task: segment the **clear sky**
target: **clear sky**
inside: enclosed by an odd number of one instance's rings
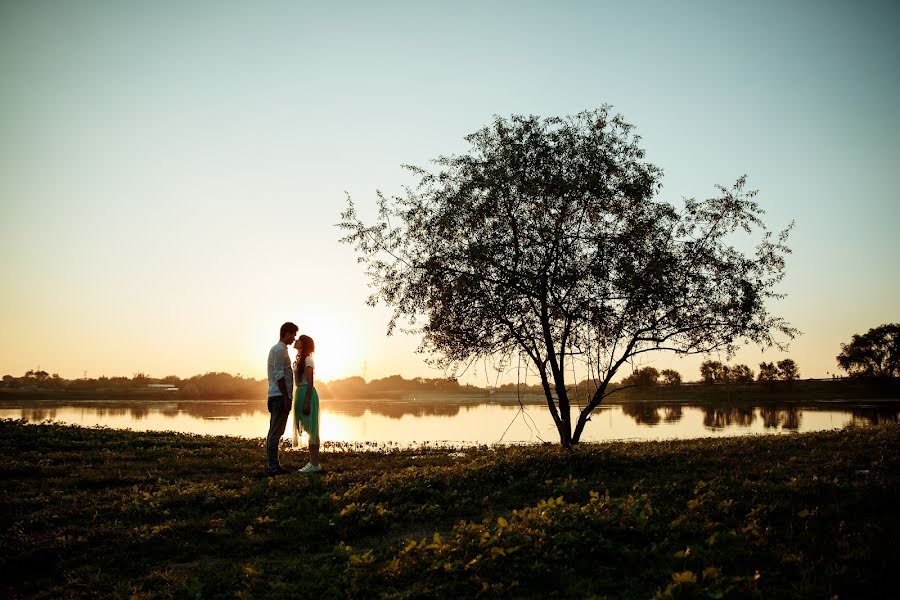
[[[365,214],[373,212],[376,189],[396,194],[409,179],[400,166],[467,149],[462,137],[489,123],[495,114],[566,115],[608,103],[638,127],[650,160],[665,170],[663,200],[708,196],[746,172],[773,229],[797,221],[783,290],[789,297],[772,307],[804,332],[789,351],[805,377],[833,373],[840,342],[881,323],[900,321],[899,200],[895,179],[900,170],[900,4],[893,2],[719,2],[362,2],[133,0],[25,1],[0,2],[0,371],[18,376],[36,366],[69,378],[144,372],[156,377],[222,371],[264,378],[266,353],[283,321],[292,320],[317,340],[317,367],[322,377],[441,376],[414,353],[417,339],[384,336],[389,311],[367,307],[362,269],[334,226],[349,192]],[[674,367],[693,380],[700,360],[660,357],[649,364]],[[750,347],[737,358],[751,365],[787,356]],[[483,372],[469,381],[486,384]]]

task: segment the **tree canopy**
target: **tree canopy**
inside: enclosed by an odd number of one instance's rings
[[[900,376],[900,323],[882,325],[871,329],[864,334],[854,334],[849,344],[841,344],[841,352],[836,358],[839,366],[852,376],[865,377],[895,378]]]
[[[752,369],[748,366],[743,364],[731,365],[724,364],[719,361],[707,360],[700,364],[701,381],[705,383],[752,383],[754,376]]]
[[[761,362],[759,365],[758,381],[763,382],[772,382],[776,381],[781,377],[777,366],[772,362]]]
[[[648,366],[649,367],[642,367],[637,369],[622,381],[622,385],[633,386],[641,388],[652,387],[657,385],[661,373],[657,369]]]
[[[378,215],[371,225],[363,221],[350,197],[340,224],[365,267],[372,287],[371,304],[382,302],[393,308],[388,333],[400,322],[422,337],[420,349],[450,371],[484,358],[507,365],[519,358],[529,365],[540,381],[563,446],[577,442],[593,410],[601,403],[616,372],[638,354],[662,349],[683,353],[730,352],[744,340],[771,346],[795,335],[795,330],[767,310],[767,301],[778,296],[774,288],[783,276],[787,229],[773,237],[761,220],[762,213],[743,177],[706,200],[685,199],[680,208],[654,199],[661,189],[661,170],[647,161],[632,126],[607,106],[567,117],[498,116],[492,124],[466,137],[471,147],[465,154],[436,158],[433,170],[408,166],[419,182],[397,197],[378,193]],[[598,389],[572,422],[567,381],[575,361],[588,370]],[[739,233],[751,237],[751,246],[736,242]]]
[[[799,370],[797,364],[793,359],[788,358],[778,361],[777,366],[782,379],[789,382],[799,378]]]
[[[680,373],[672,369],[663,369],[660,373],[664,384],[676,387],[682,383],[682,377]]]

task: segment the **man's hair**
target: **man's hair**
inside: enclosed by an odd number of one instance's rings
[[[284,337],[288,333],[296,333],[299,331],[299,327],[295,324],[291,322],[285,322],[280,329],[280,334],[279,339]]]

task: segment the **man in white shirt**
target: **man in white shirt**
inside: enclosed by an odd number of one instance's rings
[[[267,459],[269,475],[278,475],[289,472],[280,465],[278,453],[281,438],[285,430],[292,403],[293,377],[291,362],[288,352],[288,346],[293,343],[299,330],[298,326],[291,322],[285,322],[280,329],[280,339],[269,351],[267,364],[268,384],[268,409],[270,413],[270,423],[267,439]]]

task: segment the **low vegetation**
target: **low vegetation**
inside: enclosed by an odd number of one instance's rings
[[[891,598],[899,562],[900,428],[897,424],[812,434],[639,443],[582,444],[569,451],[553,446],[397,449],[359,444],[326,447],[324,476],[262,476],[263,441],[164,433],[145,433],[2,421],[0,425],[0,543],[1,595],[12,598],[105,597],[150,598],[267,597],[370,598],[492,597],[674,598]],[[299,468],[306,456],[286,452],[284,463]]]

